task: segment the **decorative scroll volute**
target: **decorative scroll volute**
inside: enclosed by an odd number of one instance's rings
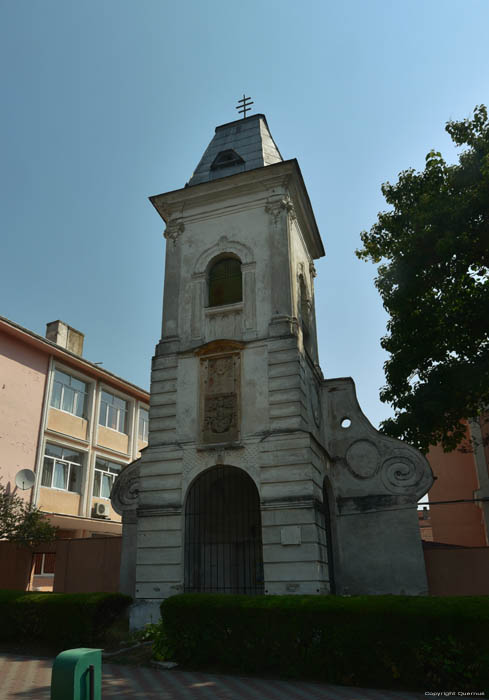
[[[138,505],[139,489],[139,472],[140,460],[138,459],[130,464],[122,470],[114,482],[110,496],[113,509],[121,516],[124,511],[136,509]]]
[[[328,437],[328,451],[337,464],[345,465],[338,472],[338,483],[344,495],[353,492],[358,496],[361,488],[362,495],[375,494],[392,494],[396,496],[412,498],[413,504],[426,493],[433,484],[433,475],[429,464],[424,456],[410,445],[380,433],[370,424],[359,407],[353,381],[349,378],[337,378],[323,381],[323,392],[327,417],[326,433]]]

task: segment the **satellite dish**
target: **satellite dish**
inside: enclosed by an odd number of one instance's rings
[[[17,487],[23,490],[27,490],[33,487],[35,480],[35,475],[33,471],[29,469],[24,469],[19,471],[16,475],[15,480]]]

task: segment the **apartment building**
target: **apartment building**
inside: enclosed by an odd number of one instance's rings
[[[16,488],[16,476],[20,470],[29,469],[35,473],[34,486],[23,491],[17,486],[17,492],[44,511],[51,522],[59,528],[58,535],[62,538],[76,538],[115,535],[121,535],[121,518],[110,506],[110,491],[116,475],[127,465],[139,457],[148,440],[149,393],[82,357],[84,335],[59,320],[48,324],[45,338],[0,316],[0,478],[12,490]],[[34,574],[38,576],[53,574],[54,562],[47,556],[36,559]]]

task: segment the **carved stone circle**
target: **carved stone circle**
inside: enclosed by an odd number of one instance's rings
[[[346,453],[346,459],[348,467],[353,476],[359,479],[368,479],[373,477],[376,473],[380,464],[380,457],[378,449],[373,442],[365,439],[360,439],[351,444]]]

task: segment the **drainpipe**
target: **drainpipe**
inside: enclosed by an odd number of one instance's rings
[[[53,373],[53,356],[51,355],[49,359],[48,368],[45,385],[41,418],[41,423],[39,431],[35,468],[35,483],[31,495],[30,504],[37,506],[39,498],[39,492],[41,480],[44,435],[46,428],[48,412],[48,404],[51,391]]]

